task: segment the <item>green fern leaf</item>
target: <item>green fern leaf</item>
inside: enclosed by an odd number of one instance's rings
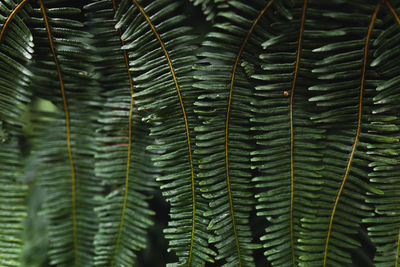
[[[357,236],[360,232],[361,218],[373,216],[372,207],[365,202],[367,193],[372,194],[381,194],[380,190],[376,189],[368,183],[367,177],[371,169],[370,165],[371,161],[368,151],[369,144],[376,142],[376,137],[369,132],[372,100],[375,94],[374,87],[377,74],[368,67],[373,50],[371,43],[378,33],[381,22],[377,17],[381,3],[370,5],[360,1],[343,6],[342,12],[336,5],[328,6],[328,10],[322,13],[322,20],[332,20],[337,29],[344,33],[341,37],[337,37],[327,45],[312,49],[314,54],[323,54],[323,58],[317,61],[312,71],[321,82],[308,88],[315,94],[309,100],[316,104],[320,112],[312,116],[313,121],[326,131],[326,137],[321,174],[325,184],[321,191],[317,211],[320,215],[316,218],[302,221],[303,227],[310,230],[309,234],[301,241],[303,251],[308,253],[312,251],[313,255],[304,255],[299,258],[308,264],[331,266],[352,264],[352,253],[356,248],[361,246],[361,240]],[[351,10],[358,10],[357,18],[360,20],[358,25],[353,25],[354,16]]]
[[[192,104],[195,100],[196,92],[192,87],[192,77],[191,66],[195,60],[193,54],[196,48],[194,41],[196,37],[190,34],[191,27],[183,26],[186,18],[178,12],[182,7],[182,1],[127,1],[122,1],[116,15],[118,22],[116,27],[122,30],[122,40],[126,43],[123,47],[129,54],[130,70],[134,73],[133,80],[136,90],[133,95],[136,105],[149,116],[144,115],[144,120],[148,122],[151,130],[150,134],[157,142],[147,148],[157,154],[153,157],[154,165],[163,172],[158,179],[162,184],[163,195],[171,205],[169,227],[165,230],[166,238],[170,240],[169,250],[174,251],[180,261],[171,265],[202,266],[205,261],[213,262],[213,251],[208,248],[206,223],[203,214],[207,207],[200,194],[198,185],[196,160],[193,156],[194,145],[193,129],[196,124]]]
[[[94,196],[102,191],[94,172],[95,139],[93,135],[98,117],[96,107],[99,102],[98,91],[90,75],[92,56],[88,53],[87,38],[91,36],[83,29],[84,25],[81,21],[81,8],[70,7],[62,1],[53,1],[45,5],[44,1],[39,1],[39,6],[35,6],[31,13],[31,22],[36,50],[34,59],[36,63],[32,67],[34,74],[32,88],[38,96],[53,102],[58,108],[53,114],[49,114],[49,121],[39,121],[38,137],[35,142],[36,155],[41,159],[37,166],[40,176],[39,182],[46,192],[46,196],[43,211],[49,221],[49,249],[48,253],[52,264],[59,266],[93,266],[94,249],[93,240],[98,228],[94,207],[98,205],[97,201],[93,200]]]
[[[399,264],[400,240],[398,177],[400,173],[399,58],[400,23],[398,1],[378,0],[248,0],[105,0],[78,2],[59,0],[0,0],[0,266],[35,266],[31,241],[42,232],[30,236],[32,221],[39,217],[46,243],[39,249],[46,252],[51,266],[141,266],[143,259],[157,265],[166,257],[171,259],[167,266],[386,266]],[[169,243],[168,251],[176,255],[165,255],[154,261],[148,257],[166,243],[153,244],[153,235],[163,225],[152,209],[161,192],[169,206],[170,219],[164,233]],[[28,186],[23,184],[24,180],[33,181],[29,188],[43,192],[42,199],[29,203],[29,215],[24,227]],[[204,26],[189,19],[195,5],[204,13]],[[37,104],[45,102],[52,107],[48,110]],[[41,212],[31,209],[40,202]],[[209,30],[203,38],[195,33]],[[45,260],[38,251],[38,263]]]
[[[316,6],[306,1],[297,1],[292,5],[280,3],[280,10],[287,10],[282,12],[289,21],[280,17],[271,17],[271,26],[267,28],[264,34],[266,39],[262,44],[265,52],[260,55],[262,72],[252,76],[261,81],[256,90],[257,100],[253,103],[256,116],[253,120],[255,124],[253,128],[258,147],[252,152],[252,159],[259,172],[253,180],[261,191],[256,196],[259,202],[257,208],[259,216],[265,216],[269,223],[265,230],[265,235],[260,238],[264,243],[265,253],[268,261],[275,265],[300,266],[299,258],[302,253],[299,241],[304,239],[307,229],[302,227],[301,223],[316,215],[317,201],[319,197],[318,192],[322,187],[323,183],[320,173],[322,160],[322,142],[325,130],[316,128],[310,119],[313,110],[306,104],[307,96],[307,87],[314,82],[315,78],[310,75],[310,67],[315,59],[310,56],[308,44],[315,42],[313,35],[318,31],[311,22],[316,19]],[[323,40],[324,36],[319,36],[319,42]]]
[[[362,221],[368,224],[368,233],[372,242],[376,248],[376,253],[374,259],[375,266],[379,266],[398,265],[399,247],[399,237],[400,229],[398,207],[397,203],[399,196],[398,192],[396,188],[398,183],[400,161],[399,154],[399,109],[398,105],[400,98],[398,91],[399,83],[397,79],[399,72],[396,62],[399,57],[397,45],[400,31],[400,27],[397,13],[390,4],[386,1],[387,7],[382,7],[382,12],[385,13],[384,22],[381,32],[374,41],[374,57],[370,64],[379,75],[379,82],[376,87],[376,91],[373,101],[371,120],[371,124],[369,128],[369,133],[378,137],[375,141],[368,144],[368,152],[372,158],[370,165],[373,169],[368,175],[371,183],[382,191],[383,195],[376,196],[371,194],[367,198],[366,202],[374,204],[375,212],[375,216],[371,218],[366,218]],[[388,51],[392,52],[390,58],[388,56]]]
[[[263,28],[268,26],[264,13],[272,14],[272,1],[256,1],[252,3],[245,3],[238,1],[228,1],[229,7],[219,12],[215,22],[213,32],[209,33],[206,40],[203,44],[205,51],[199,54],[202,58],[196,68],[198,72],[195,77],[199,80],[193,85],[202,90],[201,94],[195,104],[197,113],[203,125],[196,127],[196,142],[198,147],[197,154],[201,155],[199,162],[201,185],[204,198],[209,199],[211,209],[206,215],[210,217],[209,227],[216,235],[208,240],[217,247],[219,253],[215,259],[225,262],[225,266],[254,266],[252,251],[260,246],[254,243],[250,227],[249,216],[255,202],[253,198],[254,187],[251,181],[253,175],[250,165],[251,151],[255,149],[255,145],[250,138],[253,115],[251,105],[254,101],[254,82],[249,77],[259,65],[259,60],[255,56],[259,50],[258,45]]]
[[[145,124],[141,122],[141,115],[137,115],[137,109],[134,102],[133,95],[137,85],[132,82],[136,73],[129,70],[128,52],[120,49],[125,44],[121,39],[122,32],[115,30],[114,16],[117,9],[116,1],[97,1],[85,6],[91,22],[90,27],[94,34],[96,42],[94,44],[99,59],[96,63],[96,72],[101,75],[98,80],[102,87],[104,97],[107,101],[100,115],[99,122],[103,126],[97,130],[100,134],[98,141],[100,145],[96,155],[96,176],[102,180],[108,193],[100,207],[96,207],[100,222],[99,231],[96,235],[95,240],[96,251],[95,266],[132,266],[137,251],[145,247],[147,242],[146,237],[147,228],[153,223],[150,217],[153,213],[149,208],[147,201],[149,193],[155,185],[156,168],[151,164],[151,154],[146,151],[146,147],[155,142],[149,136],[149,132]]]

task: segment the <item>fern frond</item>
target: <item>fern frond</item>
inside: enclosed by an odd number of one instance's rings
[[[71,7],[63,1],[54,1],[47,3],[39,0],[39,6],[33,8],[31,20],[36,50],[35,57],[33,87],[39,96],[53,102],[59,109],[51,116],[52,120],[47,123],[41,122],[48,127],[39,132],[35,144],[38,155],[42,160],[38,165],[41,174],[39,182],[46,191],[46,199],[44,205],[44,212],[49,220],[49,255],[52,263],[61,266],[91,266],[93,262],[93,241],[98,225],[93,209],[97,204],[93,197],[102,190],[95,176],[94,169],[95,137],[93,137],[96,127],[96,120],[98,116],[96,109],[99,100],[98,91],[90,75],[92,57],[88,50],[86,39],[91,36],[83,28],[81,8]]]
[[[26,217],[27,180],[32,181],[31,188],[41,189],[40,210],[31,218],[41,217],[46,242],[38,259],[59,267],[124,266],[159,264],[167,257],[173,259],[167,266],[199,266],[250,267],[258,265],[287,266],[398,266],[400,259],[399,177],[400,173],[400,90],[399,47],[400,35],[399,0],[252,0],[92,0],[81,2],[58,0],[0,0],[0,266],[33,266],[29,254],[37,248],[23,238],[30,239],[30,219],[23,224]],[[167,244],[157,236],[164,221],[159,221],[152,208],[163,209],[168,202],[170,218],[164,234],[169,243],[168,252],[174,253],[153,261],[149,255]],[[189,21],[192,10],[196,17],[203,11],[204,21]],[[28,106],[31,100],[54,107],[48,110],[39,105]],[[195,34],[210,29],[204,38]],[[160,203],[161,193],[166,201]]]
[[[252,76],[261,81],[256,90],[257,100],[253,103],[256,116],[253,120],[255,124],[253,128],[258,147],[252,152],[252,159],[259,172],[253,180],[261,191],[256,196],[259,202],[257,208],[259,216],[265,216],[269,224],[265,229],[266,233],[261,239],[264,244],[266,258],[274,265],[296,266],[300,265],[299,258],[303,254],[300,247],[299,240],[303,240],[306,229],[302,227],[302,221],[318,216],[315,211],[317,207],[318,191],[322,188],[323,182],[320,174],[322,158],[322,142],[324,138],[324,129],[317,129],[310,119],[313,110],[306,102],[308,96],[307,88],[316,81],[311,74],[311,68],[316,59],[311,54],[312,45],[316,39],[313,35],[319,33],[319,42],[324,42],[326,37],[313,23],[318,17],[318,7],[307,1],[296,1],[291,5],[281,5],[290,21],[280,17],[275,17],[271,22],[271,27],[266,29],[265,40],[262,45],[265,50],[260,56],[262,71]]]
[[[378,137],[376,141],[368,145],[368,152],[373,159],[370,164],[372,171],[368,174],[370,182],[379,189],[383,191],[383,195],[380,196],[368,195],[366,202],[374,204],[375,216],[371,218],[366,218],[362,221],[368,224],[368,233],[376,249],[374,260],[375,266],[397,266],[399,261],[399,237],[400,229],[398,204],[399,194],[397,188],[399,183],[400,165],[399,148],[399,129],[400,125],[399,114],[400,110],[398,104],[400,99],[399,88],[400,83],[398,82],[399,70],[395,62],[399,62],[399,49],[397,45],[400,34],[400,26],[397,21],[398,17],[396,12],[390,4],[390,10],[383,6],[381,10],[385,13],[383,29],[373,43],[374,49],[373,59],[370,64],[379,76],[373,103],[371,119],[371,126],[369,129],[369,133]]]
[[[128,53],[120,49],[125,43],[121,39],[122,32],[115,30],[115,22],[114,17],[117,7],[117,3],[112,1],[97,1],[85,6],[90,22],[90,27],[94,34],[96,42],[94,44],[99,60],[95,62],[95,69],[99,76],[98,80],[103,89],[103,97],[107,100],[100,115],[99,122],[102,126],[97,130],[100,134],[98,140],[100,145],[96,155],[96,176],[101,179],[108,193],[100,207],[96,208],[100,222],[99,230],[95,238],[96,253],[95,266],[132,266],[137,251],[145,247],[147,242],[146,237],[147,228],[153,223],[150,217],[153,213],[149,208],[147,201],[149,191],[153,190],[157,171],[151,163],[151,155],[145,148],[155,142],[149,136],[149,131],[141,119],[134,102],[133,93],[137,90],[133,80],[136,73],[129,70]]]
[[[252,2],[228,1],[229,7],[225,10],[219,12],[215,22],[213,32],[209,33],[206,40],[203,44],[206,50],[198,55],[204,57],[196,67],[198,73],[195,77],[199,80],[193,85],[202,90],[201,94],[195,104],[197,113],[203,125],[196,128],[196,142],[199,149],[195,152],[201,155],[199,177],[204,197],[210,200],[211,211],[206,213],[211,219],[209,227],[216,235],[209,240],[217,247],[219,253],[216,259],[225,262],[225,266],[254,266],[252,251],[260,246],[254,243],[250,226],[249,216],[255,202],[253,198],[254,187],[251,181],[253,174],[250,164],[251,151],[255,149],[254,142],[250,139],[253,114],[251,103],[255,102],[254,89],[255,83],[250,77],[259,66],[259,60],[257,56],[264,29],[269,27],[268,17],[272,15],[275,8],[273,1],[256,1]]]
[[[314,122],[327,131],[321,172],[324,185],[320,193],[317,210],[319,217],[302,222],[303,227],[310,230],[301,242],[303,251],[310,254],[300,258],[308,264],[313,265],[333,266],[352,264],[352,251],[361,246],[361,240],[356,236],[360,233],[361,219],[373,215],[371,206],[365,203],[366,193],[381,194],[381,192],[370,185],[367,178],[371,169],[370,165],[371,159],[368,153],[368,146],[376,141],[376,137],[369,133],[372,99],[374,95],[374,87],[377,74],[368,67],[373,49],[371,43],[380,31],[376,27],[382,23],[377,17],[381,3],[375,3],[355,2],[343,5],[341,9],[336,5],[328,6],[331,11],[326,11],[321,14],[322,20],[331,20],[338,30],[344,33],[340,37],[336,37],[330,44],[313,49],[313,53],[325,56],[316,63],[312,71],[321,82],[309,88],[315,95],[309,99],[319,107],[319,113],[312,116]],[[354,24],[354,16],[353,9],[359,10],[357,16],[359,23]]]
[[[154,213],[150,208],[147,200],[154,184],[156,171],[151,163],[150,155],[146,150],[146,146],[152,144],[145,127],[137,118],[132,117],[134,124],[132,139],[131,164],[128,184],[125,186],[126,150],[121,149],[127,147],[126,141],[126,116],[122,116],[119,122],[115,122],[122,112],[109,111],[103,113],[108,119],[99,120],[105,124],[103,131],[110,134],[108,128],[112,128],[112,134],[121,134],[121,136],[104,136],[100,139],[103,143],[102,149],[96,154],[96,174],[108,188],[109,193],[104,199],[100,207],[96,208],[100,222],[99,231],[95,238],[96,251],[95,266],[132,266],[136,251],[146,247],[146,238],[147,228],[153,224],[151,217]],[[120,98],[116,103],[119,109],[123,108],[122,102]],[[125,198],[125,190],[129,191]],[[116,129],[118,124],[123,125]],[[115,115],[112,120],[110,115]]]
[[[197,173],[196,159],[192,156],[194,148],[193,128],[196,124],[192,105],[196,94],[192,87],[192,77],[191,66],[195,60],[193,54],[196,48],[193,44],[196,37],[190,34],[191,27],[184,26],[185,16],[178,14],[183,1],[139,1],[123,0],[116,14],[118,21],[117,28],[122,30],[122,39],[126,44],[122,47],[129,53],[130,70],[134,73],[133,82],[136,90],[133,95],[136,104],[140,110],[148,112],[149,116],[143,118],[151,124],[151,136],[156,139],[156,143],[147,147],[159,155],[153,157],[154,165],[162,170],[162,175],[157,179],[164,184],[160,186],[166,199],[171,204],[169,227],[165,230],[166,238],[170,240],[169,251],[174,251],[179,258],[179,262],[173,265],[200,266],[206,261],[214,261],[210,255],[214,253],[208,248],[206,223],[203,214],[207,207],[201,197],[196,177]]]

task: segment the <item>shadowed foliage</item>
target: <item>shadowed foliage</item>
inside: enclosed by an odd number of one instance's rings
[[[0,0],[0,266],[144,266],[148,265],[197,266],[398,266],[400,249],[399,165],[400,35],[399,2],[383,0],[258,0],[250,1],[228,0],[88,0],[77,2],[61,0]]]

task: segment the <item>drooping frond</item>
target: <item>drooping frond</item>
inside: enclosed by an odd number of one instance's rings
[[[368,183],[368,174],[371,170],[371,158],[368,153],[369,144],[376,142],[378,138],[373,134],[369,133],[372,100],[375,94],[374,90],[377,74],[369,66],[373,49],[371,43],[380,31],[375,28],[382,23],[377,17],[381,5],[379,1],[363,2],[355,1],[349,4],[328,6],[328,10],[321,13],[321,21],[332,21],[323,25],[332,25],[344,34],[331,40],[329,44],[315,48],[311,51],[317,56],[324,55],[313,67],[312,71],[319,81],[316,85],[310,86],[309,90],[314,94],[309,100],[318,107],[318,113],[312,114],[312,120],[322,129],[326,130],[326,139],[324,143],[322,167],[321,173],[324,184],[317,203],[318,218],[303,221],[302,226],[309,230],[308,236],[304,236],[301,241],[302,250],[310,254],[299,257],[308,264],[319,266],[340,266],[352,263],[352,252],[362,244],[359,237],[362,217],[372,217],[371,206],[365,204],[366,192],[373,194],[382,194]],[[354,9],[359,13],[354,15]]]
[[[196,128],[196,141],[198,148],[197,152],[201,157],[199,162],[201,185],[204,197],[210,200],[211,211],[206,213],[211,219],[209,227],[217,236],[210,238],[210,242],[215,244],[219,253],[216,259],[226,262],[225,266],[254,266],[252,251],[260,245],[254,244],[250,226],[249,216],[255,202],[253,198],[253,185],[251,181],[253,174],[250,164],[251,152],[255,148],[254,143],[251,139],[251,122],[253,116],[251,103],[255,102],[254,91],[254,82],[250,77],[259,66],[259,61],[257,54],[260,50],[260,40],[264,29],[269,27],[268,17],[274,14],[275,8],[273,1],[256,1],[252,2],[228,1],[229,6],[226,10],[219,12],[213,31],[209,34],[203,44],[206,50],[198,55],[204,57],[196,67],[198,73],[196,77],[199,81],[193,85],[202,91],[196,103],[196,111],[203,124]]]
[[[149,136],[148,126],[143,123],[135,105],[133,95],[137,85],[133,83],[136,72],[129,70],[128,51],[120,49],[125,43],[121,40],[122,30],[115,30],[115,22],[114,17],[118,4],[114,1],[107,0],[105,1],[96,1],[86,6],[87,15],[90,20],[90,28],[95,37],[96,56],[100,59],[95,62],[95,69],[99,76],[97,80],[103,91],[103,97],[106,102],[98,120],[101,126],[97,131],[101,134],[98,138],[99,146],[96,155],[96,175],[106,187],[107,194],[100,206],[96,208],[100,222],[99,231],[96,235],[95,240],[96,257],[95,258],[95,266],[132,266],[136,252],[145,247],[147,242],[146,237],[147,228],[153,223],[150,217],[153,213],[149,208],[147,200],[150,191],[155,183],[156,169],[151,162],[151,155],[145,148],[155,142]]]
[[[322,158],[322,141],[324,137],[324,130],[316,128],[310,119],[313,110],[307,104],[307,88],[316,81],[311,74],[311,69],[317,58],[310,53],[317,38],[320,42],[324,42],[329,33],[320,31],[315,23],[317,19],[320,6],[316,6],[306,1],[295,1],[294,5],[285,5],[289,21],[279,16],[272,19],[270,27],[266,28],[262,45],[265,51],[259,56],[262,61],[261,72],[252,76],[261,82],[256,88],[257,99],[253,102],[255,114],[253,130],[257,144],[256,148],[252,153],[252,159],[258,171],[257,176],[253,179],[261,192],[255,195],[259,202],[257,208],[259,216],[265,216],[269,224],[266,228],[265,235],[260,239],[263,241],[267,260],[277,266],[300,266],[299,258],[302,253],[299,243],[307,229],[302,227],[302,221],[317,216],[316,212],[318,195],[323,183],[320,173]],[[331,30],[330,34],[338,34]]]
[[[133,96],[135,103],[140,110],[144,111],[144,119],[151,124],[151,131],[150,135],[156,139],[156,143],[147,147],[159,155],[153,157],[154,165],[160,168],[162,173],[158,180],[163,183],[161,188],[166,199],[171,204],[169,227],[165,230],[166,238],[170,240],[169,251],[174,251],[179,258],[179,265],[192,266],[201,266],[206,261],[214,261],[210,256],[213,252],[208,248],[206,223],[203,214],[207,207],[202,199],[198,186],[196,160],[193,156],[194,145],[193,128],[197,124],[192,107],[197,93],[192,88],[192,76],[191,67],[195,61],[194,52],[197,47],[193,45],[196,37],[190,34],[191,27],[183,26],[186,18],[179,13],[183,1],[147,1],[125,0],[121,2],[116,17],[118,19],[117,28],[122,30],[122,40],[126,43],[122,48],[128,52],[130,69],[134,73],[132,77],[135,90]]]
[[[31,16],[31,23],[34,29],[33,33],[36,50],[35,57],[33,87],[37,95],[51,101],[59,108],[54,114],[50,114],[51,118],[48,123],[41,121],[43,129],[37,133],[38,137],[35,142],[36,155],[41,159],[37,167],[41,175],[39,181],[47,193],[44,205],[44,212],[49,220],[49,254],[52,264],[59,266],[91,266],[93,262],[93,241],[98,225],[94,211],[97,202],[92,198],[102,190],[95,176],[94,168],[95,139],[94,134],[96,127],[98,98],[98,92],[90,77],[91,67],[91,56],[85,43],[90,35],[83,30],[82,15],[80,8],[72,7],[64,1],[54,1],[50,3],[39,1],[39,5],[33,9]]]
[[[29,218],[25,224],[27,191],[39,189],[33,217],[44,231],[31,236],[44,235],[45,244],[37,253],[40,264],[45,260],[41,251],[46,251],[48,265],[66,267],[160,265],[165,258],[174,259],[166,266],[243,266],[399,266],[400,246],[399,184],[400,166],[400,89],[399,49],[400,34],[399,1],[393,0],[188,0],[92,0],[78,1],[56,0],[0,0],[0,266],[24,266],[23,251],[34,253],[37,245],[26,241],[33,228]],[[169,206],[170,219],[164,233],[169,242],[168,255],[165,240],[159,236],[167,211],[159,200],[161,192]],[[35,266],[34,257],[27,256],[25,266]],[[30,181],[29,188],[21,183]]]
[[[371,183],[378,188],[383,191],[383,195],[379,196],[369,195],[366,202],[374,204],[375,216],[371,218],[365,218],[363,221],[368,224],[368,233],[376,249],[374,260],[375,266],[398,266],[399,262],[399,246],[400,220],[398,204],[400,195],[398,190],[400,173],[400,159],[399,128],[400,124],[399,115],[400,110],[398,105],[400,100],[399,87],[399,71],[398,64],[400,55],[398,46],[398,42],[400,34],[400,27],[396,11],[393,8],[389,3],[390,10],[383,4],[382,11],[385,15],[381,33],[377,36],[372,45],[375,49],[370,65],[376,72],[379,75],[377,80],[379,81],[376,85],[376,93],[373,100],[372,114],[370,120],[371,122],[369,132],[377,137],[376,141],[368,145],[368,152],[372,158],[370,165],[372,169],[368,176]]]

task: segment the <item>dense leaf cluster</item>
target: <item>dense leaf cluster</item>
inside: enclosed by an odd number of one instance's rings
[[[398,45],[400,38],[399,2],[383,0],[254,0],[250,1],[228,0],[86,0],[78,3],[62,0],[0,0],[0,266],[188,266],[397,266],[400,246],[400,118],[400,49]],[[168,203],[168,220],[163,217],[166,208]]]

